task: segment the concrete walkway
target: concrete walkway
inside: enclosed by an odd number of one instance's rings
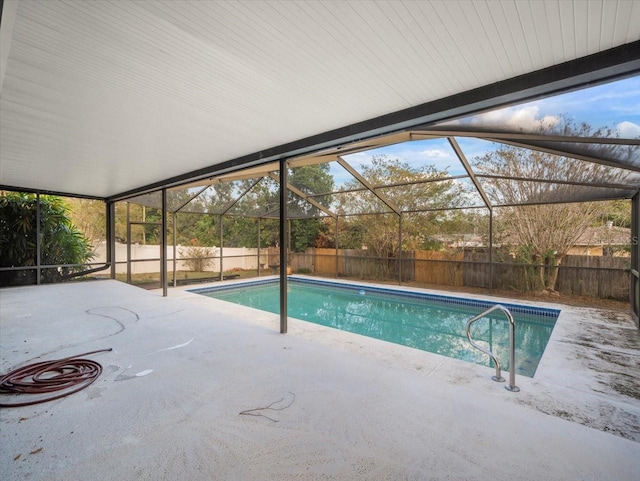
[[[598,392],[598,381],[576,370],[576,386],[553,390],[554,375],[541,365],[541,379],[517,378],[522,392],[514,395],[489,380],[491,369],[292,320],[289,335],[278,334],[278,317],[173,289],[168,298],[114,281],[0,289],[0,369],[2,373],[26,363],[59,358],[107,347],[114,351],[88,356],[104,365],[104,373],[91,387],[65,398],[36,406],[0,410],[0,480],[17,480],[369,480],[637,480],[640,472],[640,445],[633,432],[640,415],[639,399],[617,392]],[[627,417],[614,436],[594,420],[594,429],[580,415],[598,417],[603,405],[613,408],[603,415],[605,425],[617,417]],[[560,325],[554,342],[563,347],[566,329]],[[548,401],[567,413],[541,412]],[[632,362],[637,362],[637,351],[623,346]],[[623,319],[615,322],[630,334],[635,332]],[[556,359],[563,356],[561,348],[555,350]]]

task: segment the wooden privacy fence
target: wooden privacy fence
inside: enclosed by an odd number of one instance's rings
[[[345,249],[342,256],[343,266],[342,274],[346,277],[374,280],[378,279],[387,281],[399,279],[398,274],[399,264],[401,265],[402,275],[402,280],[406,282],[414,280],[415,270],[415,262],[413,256],[413,252],[404,252],[400,263],[397,257],[390,257],[384,258],[375,256],[371,251],[356,249]]]
[[[605,256],[566,256],[560,268],[556,287],[558,291],[568,294],[611,299],[628,300],[630,291],[630,258]]]
[[[346,277],[364,279],[370,279],[393,280],[398,279],[398,258],[381,258],[373,256],[370,251],[354,249],[338,249],[322,248],[309,248],[303,253],[289,253],[289,263],[293,272],[311,273],[315,275],[334,277]],[[413,252],[403,252],[402,264],[402,280],[406,282],[414,280],[415,270],[415,263]]]
[[[435,251],[414,251],[415,265],[415,281],[420,283],[453,286],[464,286],[464,271],[463,264],[456,261],[464,261],[464,253],[451,253]]]
[[[492,288],[501,290],[530,291],[539,289],[540,266],[517,263],[511,255],[494,255],[493,263],[489,264],[489,256],[487,252],[468,251],[464,252],[418,251],[403,252],[402,263],[402,282],[414,281],[419,284],[464,287]],[[556,290],[564,294],[621,300],[625,301],[629,299],[630,280],[629,269],[631,259],[620,257],[566,256],[559,267]],[[398,281],[398,258],[381,258],[373,256],[370,251],[354,249],[339,249],[336,256],[336,249],[309,248],[305,253],[291,253],[290,262],[293,272],[305,272],[320,276],[375,280]]]
[[[338,276],[343,276],[343,265],[341,257],[343,256],[343,250],[338,248],[337,254],[338,258],[338,262],[336,262],[336,249],[330,249],[326,248],[322,249],[318,248],[314,250],[316,254],[315,272],[317,275]],[[338,270],[336,274],[336,265]]]
[[[625,301],[629,299],[630,279],[629,269],[630,265],[630,258],[604,256],[579,256],[574,255],[565,257],[559,267],[555,288],[560,293],[570,295],[577,295],[607,299],[613,299]],[[524,292],[537,290],[541,289],[539,281],[541,266],[536,265],[518,264],[511,256],[495,261],[490,265],[487,253],[466,253],[465,257],[464,272],[464,286],[490,288]]]
[[[338,249],[338,262],[336,263],[336,249],[314,248],[307,248],[304,253],[288,253],[289,264],[293,273],[307,273],[322,276],[333,277],[342,275],[342,250]],[[336,266],[339,272],[336,275]]]

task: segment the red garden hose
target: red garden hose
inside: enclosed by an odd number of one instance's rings
[[[47,361],[31,364],[14,370],[0,377],[0,394],[45,394],[65,390],[65,392],[47,397],[13,404],[0,403],[0,407],[21,407],[46,402],[64,397],[83,389],[95,381],[102,371],[102,367],[99,363],[80,357],[92,354],[111,351],[110,348],[90,352],[57,360]]]

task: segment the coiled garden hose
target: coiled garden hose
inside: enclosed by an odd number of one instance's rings
[[[47,402],[64,397],[84,389],[96,380],[102,371],[102,366],[97,362],[88,359],[84,359],[80,357],[101,352],[113,351],[109,348],[85,353],[57,360],[34,363],[14,370],[0,377],[0,394],[46,394],[66,390],[64,392],[47,397],[16,403],[6,403],[0,402],[0,407],[18,407]]]

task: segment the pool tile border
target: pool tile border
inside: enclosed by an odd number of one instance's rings
[[[362,291],[408,298],[429,300],[445,304],[486,309],[497,304],[497,302],[427,293],[365,285],[348,284],[307,278],[295,277],[288,279],[292,282],[311,285],[328,286],[349,291]],[[529,306],[518,304],[499,302],[514,313],[538,316],[554,322],[556,321],[561,311],[557,309]],[[190,289],[189,292],[204,294],[243,287],[258,286],[279,283],[278,279],[253,280],[218,286],[194,289]]]

